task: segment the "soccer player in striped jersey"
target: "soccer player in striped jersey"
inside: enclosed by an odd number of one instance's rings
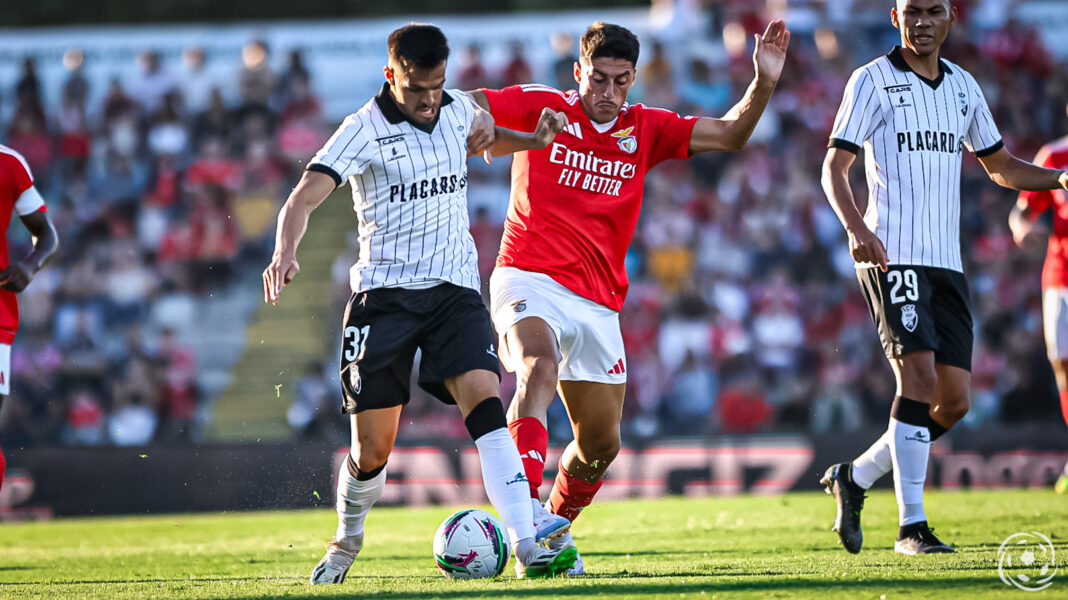
[[[359,258],[350,271],[351,295],[344,319],[340,366],[343,412],[351,415],[351,448],[345,465],[340,469],[336,501],[339,525],[326,553],[311,574],[311,584],[341,584],[363,544],[365,518],[386,484],[386,463],[396,438],[402,406],[408,401],[410,376],[416,351],[422,350],[419,384],[447,404],[457,404],[479,453],[486,493],[509,529],[519,577],[546,577],[566,570],[575,562],[576,550],[542,548],[537,542],[570,526],[563,517],[536,529],[518,451],[509,434],[499,392],[499,371],[492,323],[481,298],[475,246],[469,231],[466,158],[493,143],[493,152],[546,146],[566,123],[561,115],[544,110],[533,135],[493,130],[491,117],[480,111],[463,91],[443,89],[449,48],[444,34],[431,24],[411,24],[392,32],[388,39],[389,57],[382,91],[347,119],[312,160],[279,214],[275,252],[263,275],[265,301],[275,303],[283,287],[300,271],[295,255],[312,211],[346,179],[350,183],[359,232]]]
[[[768,102],[783,68],[790,35],[783,21],[774,21],[755,41],[754,60],[755,77],[742,99],[723,118],[682,117],[672,111],[626,103],[639,53],[639,39],[625,27],[597,22],[589,27],[580,41],[580,60],[573,65],[578,89],[565,92],[543,85],[524,85],[471,93],[501,126],[531,131],[544,105],[567,114],[569,125],[548,148],[519,153],[513,162],[511,197],[501,248],[490,285],[494,323],[500,336],[503,364],[517,375],[518,387],[509,409],[510,429],[521,452],[538,523],[560,514],[572,521],[592,501],[620,447],[620,424],[625,393],[626,363],[618,315],[629,289],[624,261],[641,208],[645,172],[664,160],[687,158],[699,152],[738,150],[744,146]],[[547,504],[542,506],[539,494],[548,442],[546,414],[558,387],[572,424],[574,440],[565,448]],[[551,547],[573,544],[570,532],[549,541]],[[585,572],[581,556],[570,574]]]
[[[834,527],[847,551],[859,553],[863,540],[860,518],[866,488],[892,468],[899,511],[899,529],[894,551],[908,555],[954,551],[931,532],[923,506],[923,492],[931,443],[954,425],[968,410],[973,333],[967,283],[962,270],[959,233],[961,156],[964,148],[975,153],[995,184],[1019,190],[1047,190],[1068,186],[1068,174],[1019,160],[1005,149],[983,95],[974,78],[960,67],[938,57],[940,48],[957,18],[949,0],[897,0],[890,17],[901,36],[901,46],[856,70],[850,78],[832,132],[822,176],[823,188],[846,230],[859,281],[898,384],[886,433],[853,462],[830,466],[821,481],[836,499],[838,511]],[[848,172],[861,146],[865,151],[865,170],[869,193],[863,215],[849,187]]]
[[[46,206],[34,183],[34,179],[28,164],[22,155],[8,146],[0,145],[0,348],[0,406],[11,390],[11,346],[16,336],[19,320],[17,294],[24,290],[36,274],[58,249],[58,235],[48,215]],[[21,221],[34,238],[31,252],[19,261],[12,263],[9,258],[6,234],[13,213],[18,214]],[[0,488],[2,486],[6,465],[4,455],[0,449]]]
[[[1063,190],[1023,191],[1010,214],[1009,224],[1016,242],[1021,248],[1031,249],[1044,242],[1048,245],[1042,275],[1044,331],[1048,354],[1058,387],[1062,415],[1068,425],[1068,194]],[[1051,169],[1068,169],[1068,135],[1041,147],[1034,160],[1035,164]],[[1054,487],[1062,495],[1068,491],[1068,462]],[[1040,217],[1052,213],[1052,232],[1040,225]]]

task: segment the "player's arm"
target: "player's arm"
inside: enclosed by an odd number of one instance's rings
[[[546,107],[543,111],[533,133],[527,133],[501,127],[496,127],[495,140],[490,149],[494,157],[529,150],[546,148],[560,131],[569,123],[565,114]]]
[[[1062,188],[1068,191],[1068,171],[1044,168],[1018,158],[1014,156],[1002,146],[995,153],[978,157],[991,180],[1003,187],[1017,190],[1036,191]]]
[[[867,226],[857,205],[848,180],[849,169],[855,161],[856,155],[848,150],[832,147],[828,151],[823,165],[821,183],[830,203],[846,230],[849,239],[850,253],[857,263],[874,263],[886,272],[888,260],[886,251],[881,241]]]
[[[731,151],[741,149],[749,139],[767,105],[776,86],[784,65],[790,34],[783,21],[777,20],[770,23],[762,36],[756,36],[756,46],[753,58],[755,69],[755,76],[742,99],[721,118],[703,117],[699,118],[692,131],[689,149],[691,153],[714,151]]]
[[[18,293],[24,290],[33,278],[55,253],[59,246],[58,234],[47,212],[43,210],[38,210],[19,217],[21,221],[33,237],[33,246],[31,251],[27,256],[0,272],[0,288]]]
[[[310,215],[336,187],[336,182],[331,176],[321,172],[308,170],[304,172],[301,179],[291,193],[279,213],[274,254],[270,263],[263,273],[264,296],[265,302],[276,303],[282,288],[296,276],[300,269],[296,259],[297,248],[306,231]]]

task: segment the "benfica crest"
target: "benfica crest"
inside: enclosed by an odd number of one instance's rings
[[[617,138],[617,143],[620,149],[628,153],[634,153],[637,149],[638,144],[636,138],[631,134],[634,129],[634,125],[625,129],[620,130],[611,134],[612,137]]]

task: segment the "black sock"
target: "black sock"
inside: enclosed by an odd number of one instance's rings
[[[853,481],[852,470],[853,466],[851,461],[850,463],[847,463],[845,480],[846,484],[853,492],[858,493],[864,493],[866,490],[862,487],[855,483],[854,479]]]
[[[472,439],[477,440],[484,435],[492,431],[507,427],[507,421],[501,400],[497,397],[491,397],[484,400],[468,413],[464,421],[466,427]]]
[[[948,428],[945,427],[936,422],[933,418],[930,418],[928,425],[929,434],[932,442],[936,440],[948,431]]]
[[[368,472],[360,471],[350,453],[347,457],[346,465],[349,472],[357,481],[366,481],[372,479],[382,472],[385,466],[384,464],[381,466]]]

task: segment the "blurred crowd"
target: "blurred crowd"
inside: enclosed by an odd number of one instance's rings
[[[195,416],[203,397],[197,374],[205,355],[195,342],[201,308],[240,286],[255,288],[270,250],[274,217],[285,192],[329,132],[300,51],[290,52],[285,69],[272,69],[267,44],[251,42],[228,80],[214,82],[204,71],[205,52],[191,47],[177,64],[164,64],[153,51],[141,54],[139,79],[126,89],[115,80],[101,106],[89,106],[78,50],[63,56],[69,72],[58,114],[45,114],[30,58],[12,96],[18,103],[1,139],[28,157],[60,232],[64,249],[22,298],[22,327],[14,350],[15,387],[0,432],[5,444],[59,443],[88,444],[197,439]],[[745,150],[664,163],[649,174],[641,219],[627,261],[632,286],[621,319],[627,350],[628,379],[623,436],[631,440],[660,436],[781,431],[834,432],[884,426],[895,385],[856,281],[844,234],[819,185],[819,172],[832,122],[849,72],[898,44],[883,2],[857,1],[846,12],[836,3],[821,3],[822,26],[792,39],[787,67],[766,113]],[[962,426],[1045,420],[1057,414],[1056,395],[1041,336],[1040,258],[1015,249],[1005,221],[1016,194],[991,183],[974,157],[965,152],[962,180],[962,243],[976,326],[972,405]],[[638,79],[630,100],[694,115],[720,116],[741,96],[753,75],[749,41],[769,20],[754,3],[723,1],[666,21],[657,39],[644,39]],[[987,6],[981,2],[962,2],[962,25],[952,33],[943,54],[977,76],[1010,151],[1028,159],[1049,139],[1068,133],[1068,74],[1030,29],[1010,19],[993,28],[971,18]],[[487,63],[478,44],[454,49],[459,89],[538,81],[566,89],[574,88],[575,38],[562,34],[551,41],[557,57],[549,65],[531,64],[523,43],[509,43],[504,62]],[[287,417],[296,437],[347,440],[347,427],[337,411],[336,336],[327,337],[320,362],[310,362],[294,383]],[[495,261],[509,179],[506,160],[486,167],[471,161],[472,226],[485,282]],[[466,437],[454,410],[417,391],[402,418],[402,437]],[[344,306],[352,248],[334,263],[335,307]],[[554,402],[549,432],[556,441],[571,436],[562,405]],[[867,198],[860,160],[852,172],[856,198]],[[502,397],[508,400],[516,387],[513,375],[504,374]],[[326,320],[340,321],[340,308]]]
[[[41,443],[141,445],[153,441],[178,442],[199,439],[206,369],[217,348],[203,342],[213,329],[230,327],[229,336],[243,341],[245,323],[234,323],[231,298],[266,264],[276,210],[304,160],[319,147],[327,131],[300,52],[293,51],[283,72],[271,68],[268,45],[257,40],[246,45],[230,79],[216,82],[207,74],[204,50],[189,47],[179,64],[164,64],[156,51],[146,51],[137,56],[137,76],[127,85],[112,79],[100,105],[91,105],[83,52],[73,47],[62,56],[66,74],[56,112],[44,109],[57,103],[43,97],[34,59],[27,56],[11,98],[14,105],[0,140],[25,155],[61,236],[62,250],[20,298],[21,324],[13,355],[14,387],[5,407],[0,438],[13,447]],[[14,257],[25,251],[29,239],[18,224],[8,234]]]

